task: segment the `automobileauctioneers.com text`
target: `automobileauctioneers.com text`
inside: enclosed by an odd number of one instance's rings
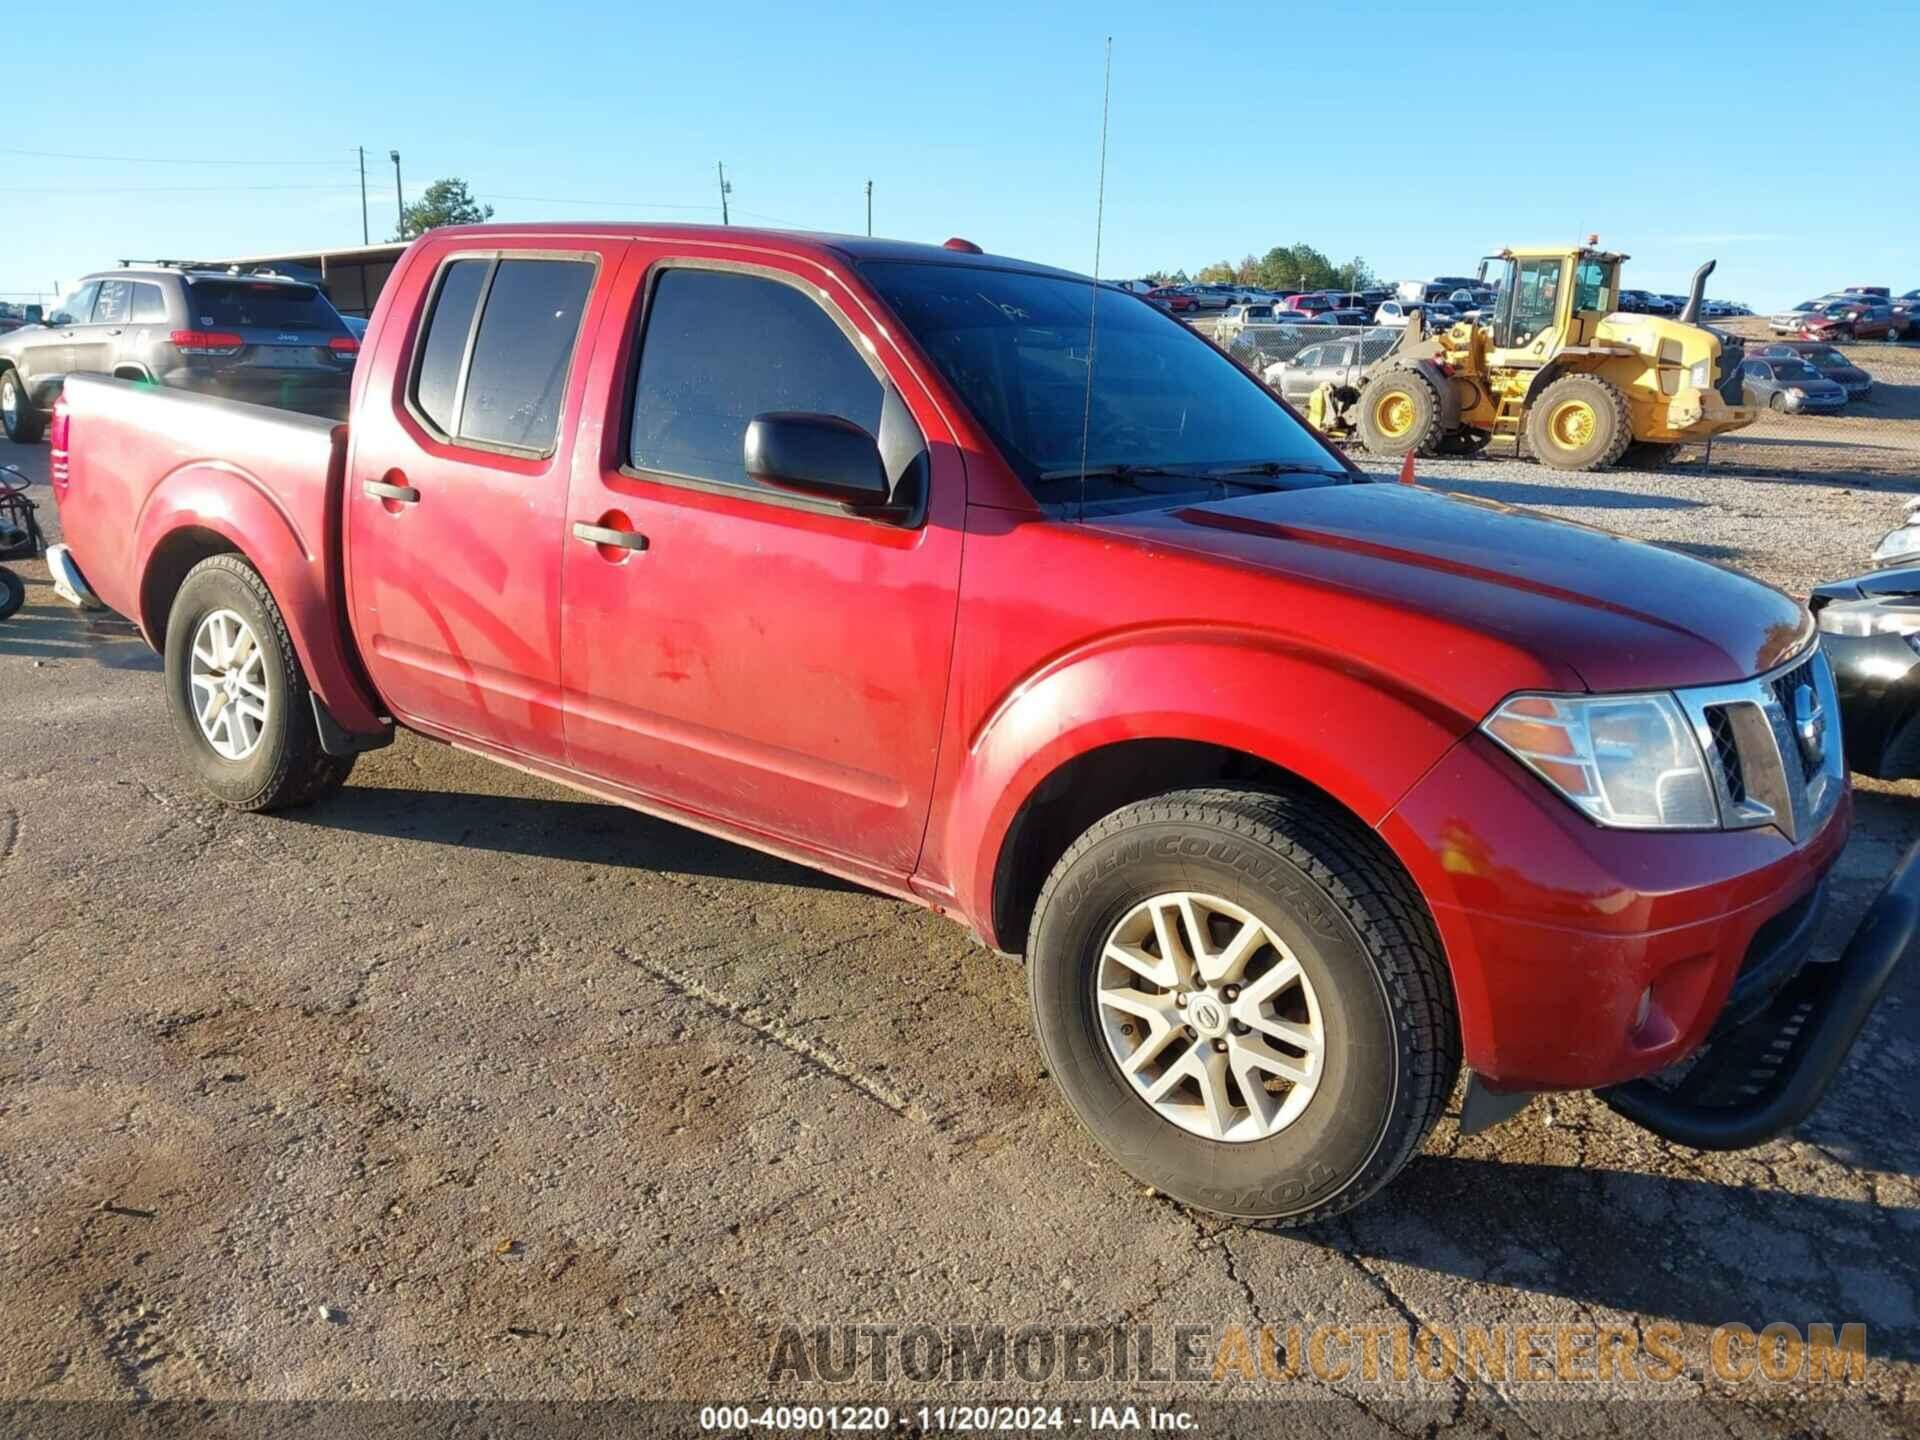
[[[1357,1324],[1180,1326],[1038,1327],[887,1325],[782,1326],[772,1344],[767,1379],[775,1386],[823,1382],[992,1383],[1111,1385],[1115,1381],[1261,1384],[1480,1380],[1551,1385],[1590,1382],[1667,1384],[1689,1374],[1729,1384],[1857,1384],[1866,1377],[1867,1333],[1863,1323],[1724,1323],[1702,1337],[1670,1321],[1641,1326],[1568,1324],[1532,1325]]]

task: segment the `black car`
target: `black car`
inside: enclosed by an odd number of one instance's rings
[[[194,390],[342,419],[358,344],[324,293],[313,284],[271,274],[240,274],[227,269],[159,264],[126,267],[89,276],[42,320],[0,335],[0,427],[16,443],[37,442],[68,374],[99,374]]]
[[[1856,773],[1887,780],[1920,776],[1920,566],[1899,565],[1816,586],[1809,603],[1822,633],[1821,644],[1831,663],[1838,696],[1847,765]]]

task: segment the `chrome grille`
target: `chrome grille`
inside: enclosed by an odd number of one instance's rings
[[[1688,715],[1712,773],[1722,824],[1730,829],[1774,825],[1793,841],[1813,833],[1832,811],[1846,787],[1838,703],[1829,663],[1816,646],[1776,670],[1737,684],[1677,691],[1677,696]],[[1816,759],[1809,759],[1796,723],[1796,696],[1803,686],[1811,690],[1820,731]]]

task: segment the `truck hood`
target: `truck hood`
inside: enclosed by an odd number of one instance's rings
[[[1501,640],[1548,671],[1568,672],[1595,692],[1674,688],[1744,679],[1781,663],[1812,636],[1812,619],[1794,599],[1745,575],[1603,530],[1488,501],[1395,484],[1364,483],[1261,494],[1174,509],[1089,519],[1090,528],[1202,555],[1224,564],[1264,571],[1309,588],[1355,595]],[[1284,622],[1289,629],[1314,623],[1295,608]]]

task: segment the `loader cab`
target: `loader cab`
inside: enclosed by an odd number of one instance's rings
[[[1481,283],[1494,285],[1498,291],[1491,331],[1492,350],[1511,354],[1511,364],[1545,360],[1563,346],[1585,344],[1600,320],[1617,308],[1620,255],[1584,250],[1548,252],[1504,252],[1481,261]]]

